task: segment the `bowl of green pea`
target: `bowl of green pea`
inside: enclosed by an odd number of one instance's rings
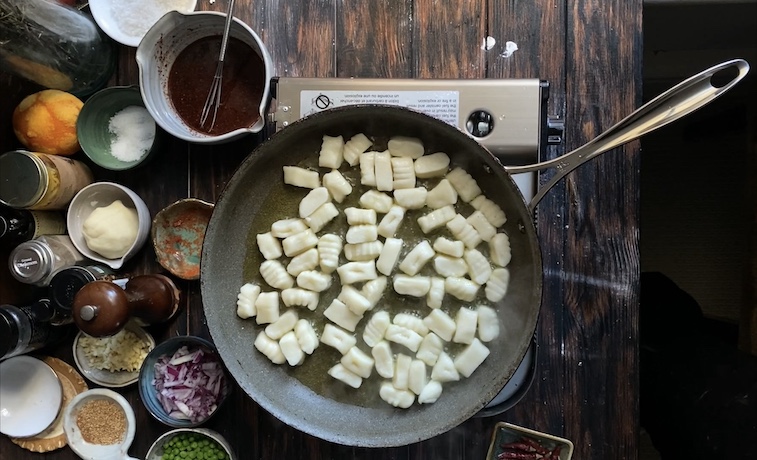
[[[180,428],[166,432],[155,441],[148,451],[145,460],[238,460],[230,445],[222,435],[215,431],[205,428]]]

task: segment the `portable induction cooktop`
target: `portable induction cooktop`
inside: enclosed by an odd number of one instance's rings
[[[463,80],[423,79],[321,78],[276,77],[271,85],[274,102],[271,108],[271,120],[277,132],[299,119],[324,110],[348,105],[371,104],[398,105],[419,111],[455,126],[475,139],[489,150],[505,165],[521,165],[539,162],[547,146],[562,143],[562,122],[547,116],[548,82],[538,79],[485,79]],[[503,412],[516,405],[529,389],[535,375],[536,359],[536,337],[532,343],[519,367],[502,390],[477,416],[492,416]],[[533,198],[537,184],[536,172],[512,175],[528,203]]]

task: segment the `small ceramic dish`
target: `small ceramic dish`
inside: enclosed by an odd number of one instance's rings
[[[82,459],[93,460],[138,460],[129,456],[127,452],[133,441],[135,435],[136,425],[134,410],[123,396],[109,389],[92,389],[79,394],[65,407],[63,426],[71,449]],[[113,422],[102,422],[103,414],[96,414],[99,423],[105,423],[118,432],[104,433],[104,426],[99,426],[97,430],[91,430],[84,419],[88,418],[91,414],[82,414],[82,411],[91,411],[95,412],[104,410]],[[93,439],[90,431],[98,431],[98,435],[106,435],[110,438],[119,440],[109,444],[100,444],[98,439]],[[116,405],[107,405],[107,409],[100,407],[95,411],[89,404],[102,404],[97,401],[106,401]],[[123,415],[122,423],[118,424],[119,415]]]
[[[200,259],[204,237],[214,206],[210,203],[194,198],[186,198],[178,201],[168,206],[155,215],[152,225],[152,240],[155,252],[159,263],[170,272],[180,278],[188,280],[198,279],[200,275]]]
[[[127,187],[111,182],[96,182],[85,187],[76,194],[69,205],[67,213],[67,227],[69,235],[75,247],[85,256],[90,259],[107,265],[115,270],[120,269],[124,263],[136,254],[143,246],[150,234],[151,216],[146,204],[137,194]],[[82,230],[84,223],[96,208],[108,206],[117,200],[121,200],[125,207],[137,210],[139,226],[135,241],[122,257],[114,259],[107,258],[90,249],[87,244]]]
[[[148,451],[145,460],[162,460],[165,452],[165,446],[169,441],[177,436],[188,434],[194,434],[208,439],[208,441],[215,442],[223,449],[230,460],[236,460],[237,458],[227,440],[220,434],[212,430],[204,428],[182,428],[169,431],[160,436],[152,445]]]
[[[556,458],[560,460],[571,460],[574,447],[570,440],[505,422],[500,422],[495,425],[489,450],[487,456],[487,460],[497,460],[499,455],[508,450],[515,450],[515,447],[508,447],[508,444],[515,443],[531,443],[537,449],[542,450],[541,456],[555,451],[559,452],[558,456],[549,458]]]
[[[111,371],[97,368],[91,364],[83,348],[81,343],[84,333],[80,331],[76,336],[73,343],[73,355],[76,366],[85,378],[101,386],[112,388],[117,388],[124,387],[137,382],[141,366],[134,371]],[[144,343],[148,345],[148,352],[155,348],[155,339],[146,331],[133,322],[130,322],[123,328],[133,333]],[[111,340],[107,337],[94,339],[104,341]]]
[[[140,397],[144,405],[153,417],[159,421],[173,428],[191,428],[196,427],[207,421],[215,414],[225,401],[230,391],[228,374],[215,347],[211,342],[200,337],[192,336],[176,336],[158,344],[148,355],[142,365],[138,382],[138,386]],[[216,404],[217,408],[205,418],[201,420],[194,421],[172,417],[164,408],[157,396],[157,391],[153,382],[155,378],[155,365],[162,356],[172,357],[182,346],[187,346],[190,352],[201,347],[205,353],[212,354],[223,370],[224,383],[219,400]]]
[[[16,356],[0,362],[0,433],[13,437],[30,437],[41,433],[53,423],[58,415],[63,399],[63,392],[61,384],[54,370],[41,360],[28,356]]]
[[[88,158],[101,167],[111,170],[125,170],[133,168],[145,162],[155,150],[160,130],[145,107],[138,86],[117,86],[103,89],[91,96],[84,104],[77,119],[77,135],[81,148]],[[143,154],[135,159],[126,157],[135,153],[135,146],[147,147]],[[126,116],[132,124],[120,126],[126,122],[115,122],[115,134],[111,129],[111,120],[118,120]],[[152,142],[146,143],[152,136]],[[131,111],[132,115],[124,115]],[[139,129],[145,129],[140,134]],[[141,121],[141,126],[137,121]]]
[[[100,28],[114,40],[126,46],[137,47],[149,28],[158,21],[161,16],[172,9],[166,5],[170,2],[149,2],[145,3],[135,2],[123,2],[119,0],[89,0],[89,6],[93,17]],[[187,13],[194,11],[198,0],[185,0],[176,10]]]

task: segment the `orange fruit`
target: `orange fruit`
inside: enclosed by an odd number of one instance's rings
[[[14,132],[21,143],[28,149],[35,152],[70,156],[80,150],[76,129],[76,124],[83,102],[74,95],[60,90],[48,89],[30,95],[23,99],[13,112],[12,121]]]

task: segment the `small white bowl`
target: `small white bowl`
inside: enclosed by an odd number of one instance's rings
[[[164,2],[149,2],[148,8],[142,3],[117,0],[90,0],[89,5],[92,15],[99,27],[110,37],[121,44],[132,47],[137,47],[149,28],[164,14],[169,11]],[[195,10],[198,0],[185,0],[184,4],[178,10],[182,12],[190,12]],[[114,11],[114,4],[117,4],[121,11]]]
[[[91,365],[84,351],[81,346],[80,340],[84,334],[81,330],[76,336],[73,343],[73,356],[76,366],[85,378],[101,386],[112,388],[119,388],[127,386],[136,382],[139,377],[141,365],[134,371],[110,371],[96,368]],[[148,344],[149,348],[148,352],[155,348],[155,341],[151,334],[146,331],[133,322],[130,322],[123,328],[134,333],[142,341]]]
[[[150,234],[151,216],[146,204],[137,194],[130,189],[122,185],[110,182],[96,182],[85,187],[76,194],[70,203],[67,214],[67,228],[71,239],[75,247],[85,256],[90,259],[107,265],[115,270],[120,269],[124,263],[136,254],[143,246]],[[89,249],[83,234],[82,228],[85,221],[96,208],[107,206],[119,199],[128,208],[136,209],[138,215],[139,227],[137,237],[135,241],[123,257],[115,259],[109,259]]]
[[[230,460],[236,460],[237,458],[227,440],[220,434],[212,430],[205,428],[179,428],[167,432],[160,436],[153,444],[148,451],[145,460],[162,460],[164,452],[163,446],[174,437],[182,433],[195,433],[206,437],[216,442],[224,449]]]
[[[39,434],[49,427],[55,420],[60,410],[63,399],[63,392],[61,384],[54,370],[41,360],[28,356],[16,356],[8,359],[0,363],[0,430],[2,434],[13,437],[29,437]]]
[[[149,30],[139,45],[136,54],[139,71],[139,85],[146,108],[161,128],[175,137],[190,142],[204,144],[215,144],[224,143],[262,130],[266,123],[266,112],[270,97],[270,84],[273,66],[271,57],[260,37],[246,24],[235,17],[230,30],[230,37],[238,39],[250,46],[260,57],[265,68],[265,80],[258,110],[259,118],[251,127],[237,129],[221,135],[211,135],[203,133],[189,127],[176,112],[168,96],[168,80],[171,68],[178,55],[189,45],[200,39],[210,36],[217,36],[222,34],[226,18],[226,13],[203,11],[184,14],[174,11],[166,14]],[[197,91],[206,91],[210,88],[204,88]]]
[[[136,427],[135,411],[124,397],[112,390],[106,389],[92,389],[79,394],[67,405],[64,414],[64,430],[70,447],[81,459],[92,460],[138,460],[129,456],[127,452],[134,439]],[[80,429],[77,423],[77,416],[86,402],[97,400],[111,400],[120,406],[124,413],[126,420],[126,428],[123,438],[120,443],[108,445],[94,444],[84,440]]]

